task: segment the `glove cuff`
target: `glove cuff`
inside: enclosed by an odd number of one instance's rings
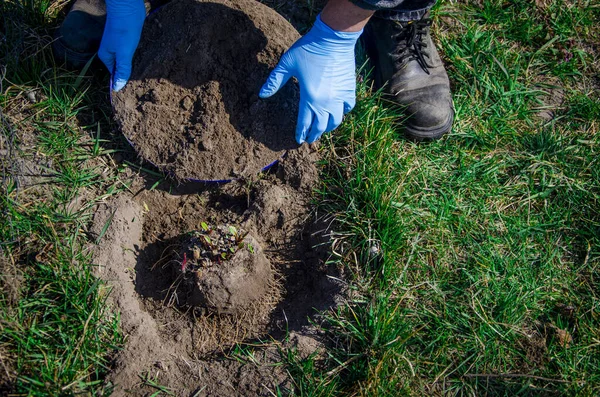
[[[336,42],[340,44],[348,45],[350,44],[354,45],[360,36],[363,32],[362,30],[355,32],[345,32],[337,31],[333,29],[323,22],[321,18],[321,14],[318,14],[315,22],[311,30],[315,30],[321,38],[325,39],[332,42]]]

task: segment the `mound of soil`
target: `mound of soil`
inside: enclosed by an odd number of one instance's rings
[[[241,315],[252,311],[254,316],[261,312],[269,312],[275,304],[267,299],[269,290],[274,289],[274,271],[259,242],[251,235],[240,232],[234,227],[221,226],[210,229],[204,224],[207,230],[195,231],[188,234],[183,243],[183,250],[176,255],[181,259],[175,261],[176,268],[180,270],[185,281],[184,288],[191,288],[189,303],[194,306],[200,305],[216,313]]]
[[[287,84],[275,98],[259,100],[258,91],[281,56],[299,37],[298,32],[282,17],[273,10],[253,0],[175,0],[160,9],[148,18],[134,59],[131,80],[124,89],[112,95],[115,116],[123,132],[140,156],[180,179],[214,180],[255,174],[279,158],[287,149],[296,148],[294,133],[299,95],[296,84]]]

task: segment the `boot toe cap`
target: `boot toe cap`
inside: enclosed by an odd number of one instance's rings
[[[406,134],[411,138],[420,140],[425,139],[438,139],[450,131],[454,118],[454,112],[451,100],[444,95],[436,97],[419,98],[408,104],[405,111],[408,117],[404,124]]]

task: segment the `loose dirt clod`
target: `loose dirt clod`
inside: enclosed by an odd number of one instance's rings
[[[192,288],[191,297],[188,303],[192,305],[201,305],[218,314],[233,314],[238,315],[253,308],[264,307],[268,312],[272,308],[263,300],[273,286],[274,272],[259,243],[254,237],[239,231],[233,226],[221,226],[211,229],[203,223],[206,229],[189,233],[183,245],[183,251],[178,255],[181,259],[180,271],[187,282],[183,285]]]
[[[129,83],[122,91],[112,94],[115,116],[123,132],[136,149],[139,155],[180,179],[197,179],[214,180],[255,174],[280,157],[288,149],[295,148],[294,132],[299,94],[295,84],[288,84],[271,100],[259,100],[258,91],[284,51],[292,45],[299,36],[296,30],[282,17],[273,10],[253,0],[230,1],[226,0],[177,0],[170,3],[148,18],[134,61],[132,76]]]

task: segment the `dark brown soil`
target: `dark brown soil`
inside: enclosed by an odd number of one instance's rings
[[[294,138],[299,93],[296,85],[288,83],[275,98],[264,100],[257,98],[260,88],[284,51],[292,45],[299,36],[296,30],[282,17],[273,10],[253,0],[228,1],[174,0],[149,17],[146,23],[133,65],[132,75],[129,83],[122,91],[112,94],[115,116],[123,132],[133,145],[140,156],[180,179],[216,180],[255,174],[280,157],[288,149],[297,147]]]

